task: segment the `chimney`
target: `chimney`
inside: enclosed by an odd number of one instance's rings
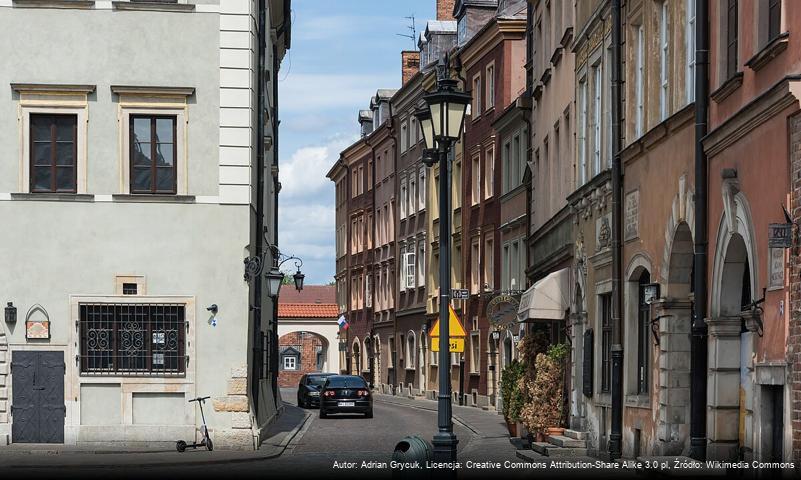
[[[436,19],[439,21],[451,21],[455,20],[453,14],[455,6],[455,0],[437,0],[436,3],[437,10],[437,14]]]
[[[402,51],[402,85],[405,85],[420,69],[420,51]]]

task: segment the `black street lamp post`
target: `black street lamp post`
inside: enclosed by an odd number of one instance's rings
[[[450,174],[448,154],[452,146],[461,136],[466,108],[471,100],[471,95],[456,90],[457,81],[446,78],[439,78],[437,91],[424,96],[426,107],[418,111],[416,115],[420,123],[425,142],[426,150],[423,155],[423,161],[428,167],[433,166],[438,161],[440,166],[439,183],[439,251],[439,269],[440,291],[439,315],[440,323],[439,356],[438,432],[433,439],[433,457],[436,462],[455,462],[458,441],[453,431],[449,352],[449,342],[450,268],[450,241],[451,217],[449,188],[450,182]]]

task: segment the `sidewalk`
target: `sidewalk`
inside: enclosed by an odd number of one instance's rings
[[[163,448],[156,447],[140,448],[99,446],[95,447],[60,445],[11,445],[0,448],[0,468],[44,468],[48,469],[77,466],[86,467],[106,467],[111,464],[116,467],[175,466],[248,462],[261,461],[280,456],[290,442],[310,418],[311,414],[297,407],[285,403],[278,416],[267,428],[266,437],[257,451],[223,450],[188,449],[182,453],[177,452],[174,443],[165,443]]]
[[[503,416],[494,411],[468,406],[452,405],[453,417],[454,422],[462,425],[474,433],[472,439],[460,439],[460,442],[468,442],[461,454],[464,458],[486,461],[518,461],[515,453],[517,448],[510,438]],[[374,398],[385,403],[401,405],[433,411],[437,411],[437,401],[425,399],[412,399],[404,397],[376,393]]]

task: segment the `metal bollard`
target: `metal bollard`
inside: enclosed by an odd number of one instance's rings
[[[420,436],[415,435],[403,438],[395,447],[392,458],[395,463],[392,474],[392,479],[427,479],[431,478],[431,472],[426,463],[432,460],[433,452],[432,446]]]

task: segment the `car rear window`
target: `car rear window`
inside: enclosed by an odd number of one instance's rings
[[[328,377],[328,386],[335,388],[362,387],[366,388],[366,383],[363,378],[355,376],[336,376],[334,377]]]
[[[329,376],[318,375],[316,376],[309,376],[307,379],[307,384],[319,386],[322,386],[325,382],[328,377]]]

